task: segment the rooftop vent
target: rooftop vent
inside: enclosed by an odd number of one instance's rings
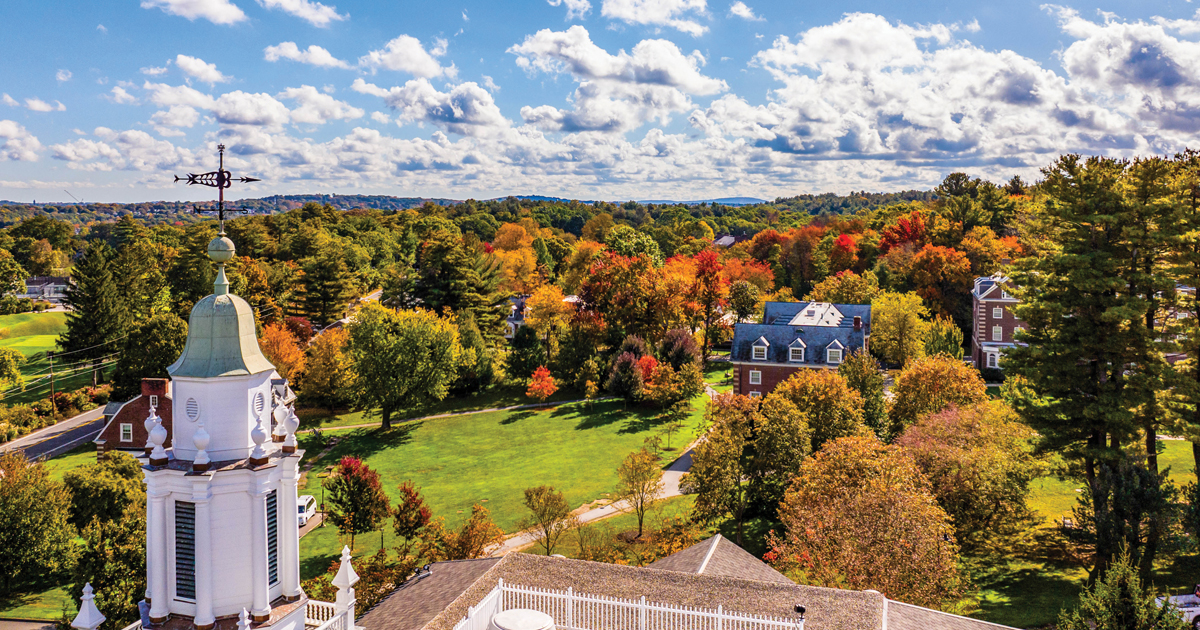
[[[489,630],[555,630],[555,625],[552,618],[548,615],[539,611],[524,609],[511,609],[496,614],[489,625]]]

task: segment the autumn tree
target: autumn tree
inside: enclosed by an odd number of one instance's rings
[[[781,537],[772,536],[766,559],[786,574],[803,583],[828,587],[877,590],[891,599],[936,609],[960,598],[967,584],[958,567],[958,548],[949,516],[937,503],[923,474],[912,460],[897,447],[884,445],[873,437],[847,437],[833,441],[802,464],[781,505],[779,515],[785,530]]]
[[[390,514],[389,500],[382,487],[379,474],[357,457],[344,455],[325,484],[330,508],[328,519],[338,528],[340,535],[349,537],[351,551],[353,552],[356,535],[376,530]]]
[[[887,412],[885,396],[885,375],[878,362],[864,347],[848,354],[845,359],[838,367],[838,374],[846,380],[847,385],[861,396],[863,401],[863,421],[869,429],[882,439],[886,438],[890,430],[887,420]]]
[[[846,436],[861,435],[868,431],[864,423],[863,412],[863,399],[859,393],[850,387],[846,379],[837,372],[830,370],[799,370],[778,386],[767,398],[775,397],[788,400],[801,412],[806,415],[808,428],[811,432],[811,449],[814,453],[819,450],[829,441]]]
[[[806,300],[839,304],[872,304],[873,300],[882,292],[875,274],[871,271],[867,271],[860,275],[852,271],[846,270],[833,275],[829,276],[815,286],[805,298]]]
[[[758,287],[747,281],[739,281],[731,284],[729,296],[729,304],[735,315],[737,323],[744,321],[757,311],[761,293]]]
[[[558,332],[569,326],[575,309],[573,305],[565,301],[565,296],[560,288],[554,285],[544,285],[536,290],[526,301],[525,325],[535,331],[545,345],[547,360],[553,361],[556,353],[555,348]]]
[[[700,308],[699,315],[704,331],[702,350],[702,359],[707,362],[713,342],[717,339],[715,329],[723,312],[729,293],[729,283],[721,274],[723,267],[716,253],[712,251],[704,251],[695,256],[695,277],[692,289],[693,298]]]
[[[396,504],[391,513],[396,536],[405,542],[401,553],[407,555],[423,530],[430,522],[432,518],[432,513],[416,486],[410,481],[405,481],[398,487],[399,493]]]
[[[897,435],[926,415],[938,412],[952,406],[967,407],[987,400],[986,385],[976,369],[944,354],[916,360],[899,373],[892,391],[893,397],[889,414],[892,436]]]
[[[11,450],[0,456],[0,585],[5,593],[11,593],[16,585],[29,580],[53,574],[71,566],[74,556],[74,529],[69,523],[71,500],[70,494],[64,485],[51,479],[49,472],[42,463],[30,464],[20,450]]]
[[[935,313],[942,316],[956,316],[964,306],[964,300],[968,299],[973,279],[970,262],[963,253],[952,248],[926,245],[912,259],[909,273],[911,282],[917,294],[923,298],[927,306]]]
[[[353,397],[352,387],[354,376],[352,369],[352,359],[348,351],[349,334],[344,328],[328,329],[314,339],[308,348],[300,394],[307,402],[325,407],[332,413],[335,408],[349,403]]]
[[[944,354],[960,361],[964,353],[963,344],[963,334],[961,328],[950,318],[938,315],[927,330],[924,345],[924,352],[926,356],[934,356],[940,354]]]
[[[350,353],[355,375],[354,389],[358,403],[366,407],[380,409],[383,429],[391,428],[391,415],[398,410],[445,398],[456,375],[461,349],[456,329],[452,322],[422,310],[398,312],[372,303],[359,311],[354,321],[347,327],[350,338]]]
[[[522,522],[522,528],[534,528],[538,534],[540,543],[544,549],[547,556],[551,555],[561,536],[569,530],[571,511],[562,492],[551,486],[544,485],[525,489],[524,494],[524,504],[531,514]]]
[[[543,366],[539,366],[532,375],[530,383],[526,393],[528,397],[536,399],[539,403],[543,403],[557,391],[558,389],[554,379],[547,368]]]
[[[477,503],[472,508],[471,515],[457,531],[445,528],[444,520],[440,517],[429,524],[422,535],[421,555],[435,562],[441,561],[471,559],[482,557],[490,546],[504,542],[504,532],[491,520],[488,510]]]
[[[966,407],[955,407],[925,416],[904,431],[896,441],[914,460],[930,482],[930,490],[953,521],[956,538],[967,551],[993,546],[994,542],[1028,527],[1031,514],[1026,505],[1030,484],[1043,470],[1033,452],[1032,433],[1006,404],[1000,401],[989,401]]]
[[[644,448],[627,456],[618,469],[618,486],[612,502],[625,502],[632,508],[638,519],[638,539],[643,535],[645,515],[656,503],[664,487],[662,470],[655,455]]]
[[[871,333],[871,350],[876,353],[885,361],[894,365],[902,366],[911,360],[919,358],[924,355],[924,341],[929,325],[926,319],[929,313],[922,301],[920,296],[913,293],[900,293],[888,292],[877,296],[872,302]]]
[[[259,340],[259,344],[265,356],[275,367],[282,377],[291,381],[298,381],[306,369],[307,357],[292,331],[285,325],[281,323],[267,325],[263,329],[263,335]]]

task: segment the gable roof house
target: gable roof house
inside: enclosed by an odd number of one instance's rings
[[[498,615],[518,608],[524,617],[548,621],[543,627],[623,630],[726,627],[759,630],[911,630],[1002,630],[1006,627],[889,600],[880,593],[797,585],[724,537],[718,535],[642,568],[520,553],[499,557],[433,563],[420,571],[357,621],[366,630],[481,630],[492,627],[507,627],[492,621]]]
[[[734,393],[755,397],[767,395],[780,383],[801,369],[836,369],[849,353],[868,347],[872,307],[868,305],[851,305],[816,302],[766,302],[762,323],[740,323],[735,325],[730,359],[734,366]]]
[[[106,413],[107,422],[94,441],[97,446],[97,457],[102,458],[107,451],[120,450],[142,452],[150,445],[146,422],[152,407],[166,432],[165,446],[170,446],[173,423],[171,385],[169,379],[145,378],[142,382],[140,395],[124,403],[115,403],[119,406],[111,416]],[[153,420],[149,426],[155,426]]]
[[[991,276],[975,278],[972,294],[972,314],[974,322],[972,327],[971,344],[971,360],[978,369],[1001,368],[1002,351],[1017,345],[1014,339],[1015,332],[1024,329],[1026,324],[1016,316],[1013,309],[1019,303],[1018,299],[1005,290],[1009,279],[1000,272]]]

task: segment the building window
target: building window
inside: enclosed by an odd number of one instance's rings
[[[827,349],[827,362],[833,364],[840,364],[842,361],[842,349]]]
[[[767,348],[762,346],[757,346],[752,349],[752,360],[766,360],[767,356]]]
[[[273,586],[279,582],[278,543],[278,524],[277,491],[272,491],[266,498],[267,547],[269,584]]]
[[[195,600],[195,508],[194,503],[175,501],[175,571],[176,575],[175,594],[177,599]]]
[[[994,353],[987,353],[987,368],[998,368],[998,355]]]
[[[133,425],[130,423],[122,423],[120,426],[120,442],[133,442]]]
[[[761,384],[761,371],[751,370],[749,373],[749,383],[753,385],[757,385]]]
[[[752,391],[748,394],[750,398],[761,398],[762,395],[760,391]]]
[[[1003,341],[1003,326],[992,326],[992,341]]]
[[[1004,314],[1003,307],[993,307],[992,311],[992,315],[993,319],[1002,319]]]
[[[150,403],[150,407],[157,408],[159,401],[159,397],[156,395],[150,395],[149,398]]]
[[[789,360],[792,362],[804,362],[804,348],[793,347],[789,349]]]

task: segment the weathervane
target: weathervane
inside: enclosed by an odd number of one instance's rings
[[[219,158],[219,170],[212,172],[197,174],[187,174],[186,177],[175,176],[175,182],[183,180],[189,185],[202,185],[217,188],[219,197],[218,214],[220,228],[219,234],[224,236],[224,189],[229,188],[233,181],[247,183],[261,181],[260,179],[248,177],[233,178],[231,173],[223,168],[223,156],[226,145],[218,144]],[[213,211],[209,209],[194,208],[196,213]],[[243,213],[247,210],[238,210]]]

